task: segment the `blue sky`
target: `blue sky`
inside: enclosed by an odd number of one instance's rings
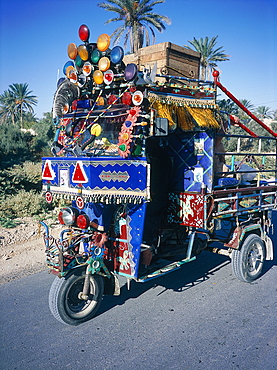
[[[156,43],[168,41],[182,46],[194,38],[218,36],[218,46],[224,46],[225,51],[230,57],[230,61],[219,63],[219,68],[221,72],[221,83],[238,98],[248,99],[256,106],[265,105],[275,110],[277,105],[277,0],[166,0],[166,3],[155,6],[155,12],[168,16],[172,22],[162,34],[156,32]],[[81,44],[78,35],[79,25],[86,24],[90,29],[90,42],[95,42],[101,33],[111,34],[117,24],[103,25],[107,19],[113,17],[112,13],[98,7],[99,0],[0,0],[0,94],[7,90],[9,85],[15,83],[28,83],[29,87],[38,98],[39,102],[35,110],[37,118],[41,118],[43,113],[51,111],[53,95],[55,93],[58,69],[62,72],[63,65],[69,59],[67,55],[67,47],[70,42]]]

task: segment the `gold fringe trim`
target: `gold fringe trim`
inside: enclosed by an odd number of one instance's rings
[[[185,106],[180,106],[173,104],[167,104],[155,99],[151,105],[157,112],[158,117],[167,118],[169,122],[169,126],[174,126],[176,123],[176,119],[177,117],[179,127],[183,130],[187,131],[192,130],[195,126],[195,122],[199,127],[215,128],[219,128],[220,126],[216,119],[215,119],[211,108],[204,108]]]

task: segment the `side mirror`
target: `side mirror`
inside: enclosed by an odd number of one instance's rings
[[[167,118],[163,118],[159,117],[155,119],[154,136],[167,136],[168,134],[168,129],[169,123],[168,125],[168,120]]]

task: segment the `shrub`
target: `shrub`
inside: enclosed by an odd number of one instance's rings
[[[14,217],[12,216],[21,217],[37,215],[47,212],[51,208],[46,202],[44,198],[41,194],[36,193],[33,191],[28,192],[24,190],[20,190],[17,194],[12,196],[8,196],[4,199],[1,200],[0,205],[0,217]]]

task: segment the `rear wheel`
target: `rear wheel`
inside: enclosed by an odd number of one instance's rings
[[[264,243],[261,238],[257,235],[251,233],[244,241],[240,250],[234,250],[232,256],[232,267],[234,275],[240,280],[244,282],[251,282],[257,279],[261,275],[263,267],[265,256],[265,248]]]
[[[78,294],[82,292],[85,278],[85,271],[79,271],[77,270],[67,278],[60,278],[56,277],[51,287],[49,295],[49,307],[54,317],[60,322],[71,325],[77,325],[90,319],[95,315],[100,305],[103,295],[104,285],[102,276],[96,275],[90,275],[90,286],[87,300],[80,299]]]

